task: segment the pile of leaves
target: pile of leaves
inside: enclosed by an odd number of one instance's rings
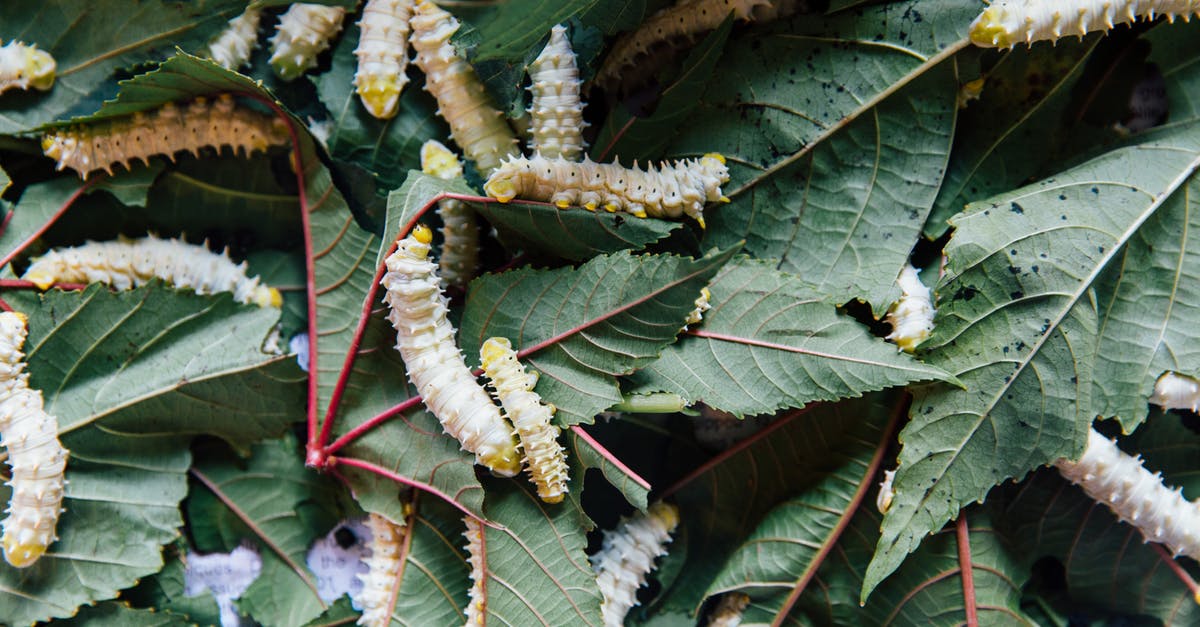
[[[459,625],[469,588],[462,516],[486,520],[487,618],[496,624],[599,624],[600,594],[586,556],[620,517],[662,499],[679,505],[683,522],[627,625],[702,624],[722,593],[749,595],[744,624],[1066,624],[1068,619],[1196,624],[1195,563],[1170,558],[1044,465],[1080,455],[1092,423],[1113,435],[1191,497],[1200,496],[1196,416],[1150,411],[1146,401],[1163,371],[1200,375],[1200,258],[1190,249],[1200,186],[1200,23],[1144,23],[1082,38],[999,51],[970,47],[966,28],[985,5],[977,0],[832,1],[768,23],[726,23],[697,41],[647,58],[643,86],[589,94],[591,158],[626,163],[724,153],[730,165],[729,204],[707,209],[707,226],[480,198],[478,172],[450,182],[419,173],[422,142],[449,137],[416,68],[394,120],[374,120],[354,95],[354,16],[314,72],[289,84],[278,81],[261,49],[239,75],[197,55],[247,4],[241,0],[48,0],[0,3],[0,37],[36,43],[59,62],[53,90],[0,95],[2,302],[29,316],[28,370],[71,453],[58,542],[29,570],[0,565],[0,621],[15,625],[71,617],[80,624],[216,624],[213,599],[183,596],[184,554],[256,546],[263,568],[236,608],[261,625],[346,624],[358,616],[347,601],[323,602],[304,554],[341,520],[373,512],[407,524],[393,623]],[[435,225],[437,200],[463,198],[490,227],[480,276],[451,299],[461,347],[473,366],[484,338],[509,337],[540,376],[537,391],[556,408],[573,475],[564,503],[541,504],[524,478],[497,479],[480,470],[413,397],[376,285],[384,252],[416,221]],[[287,120],[291,146],[247,159],[214,152],[81,180],[40,155],[41,134],[221,92]],[[16,279],[31,258],[51,247],[153,233],[227,248],[286,296],[282,313],[161,284],[116,293],[103,286],[41,292]],[[453,40],[511,119],[527,107],[523,73],[557,23],[569,24],[584,79],[594,74],[615,38],[667,3],[651,0],[513,0],[451,9],[467,26]],[[897,351],[881,318],[898,296],[897,275],[911,260],[936,292],[936,330],[913,356]],[[892,506],[881,516],[873,505],[883,471],[897,468]],[[701,324],[679,331],[704,285],[713,303]],[[259,0],[269,29],[285,2]],[[749,428],[721,437],[731,415]]]

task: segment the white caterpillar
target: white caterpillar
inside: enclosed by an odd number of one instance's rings
[[[286,124],[277,117],[238,107],[230,94],[221,94],[211,103],[208,98],[200,97],[183,106],[168,103],[155,110],[54,131],[42,138],[43,153],[57,161],[57,169],[73,168],[85,179],[91,171],[103,170],[111,174],[113,166],[120,164],[129,169],[135,159],[147,164],[151,157],[161,155],[173,160],[176,153],[185,151],[198,155],[202,148],[230,147],[234,153],[248,154],[288,142]]]
[[[365,522],[372,535],[369,545],[372,554],[365,560],[369,571],[356,575],[363,582],[363,588],[358,597],[363,612],[356,624],[366,627],[387,627],[390,623],[394,594],[401,563],[401,556],[404,525],[397,525],[381,515],[371,513]]]
[[[1200,382],[1194,378],[1167,371],[1157,379],[1154,390],[1149,402],[1160,406],[1166,409],[1185,409],[1194,412],[1200,411]]]
[[[621,627],[629,610],[637,604],[636,593],[638,588],[645,584],[646,577],[654,568],[654,558],[666,554],[666,546],[671,540],[671,536],[679,521],[679,510],[673,505],[659,502],[650,506],[647,511],[622,520],[616,529],[605,532],[601,550],[589,558],[597,575],[597,583],[603,598],[601,606],[602,617],[605,627]]]
[[[1010,48],[1021,42],[1028,44],[1045,40],[1054,41],[1065,35],[1077,35],[1081,38],[1091,31],[1112,29],[1116,24],[1133,22],[1142,17],[1152,20],[1159,16],[1166,16],[1170,22],[1179,16],[1188,21],[1192,15],[1200,15],[1200,0],[998,0],[987,8],[971,23],[969,37],[976,46]]]
[[[509,339],[493,337],[484,342],[480,350],[481,363],[486,375],[491,382],[497,397],[516,430],[527,469],[541,499],[547,503],[560,503],[567,492],[568,468],[564,450],[557,440],[561,430],[551,423],[555,410],[554,406],[543,403],[541,398],[534,390],[538,377],[536,372],[529,373],[519,361]]]
[[[261,10],[248,8],[240,15],[230,20],[226,28],[211,41],[208,46],[207,55],[217,63],[229,70],[236,70],[249,62],[252,53],[258,46],[258,30],[261,19]]]
[[[450,14],[427,0],[420,0],[410,23],[412,30],[412,44],[416,52],[415,62],[426,76],[425,88],[437,101],[440,114],[450,126],[453,139],[482,174],[487,175],[498,167],[504,157],[519,154],[516,139],[500,112],[492,105],[484,87],[471,66],[458,56],[449,40],[460,27],[459,22]]]
[[[581,163],[542,157],[516,157],[504,162],[487,180],[484,191],[504,204],[516,198],[551,202],[561,209],[573,206],[582,206],[589,210],[601,207],[610,212],[622,211],[638,217],[677,218],[687,214],[704,227],[703,208],[708,201],[729,201],[721,193],[720,186],[730,178],[722,155],[711,153],[700,159],[682,160],[646,170],[624,168],[618,164],[599,164],[586,159]]]
[[[580,81],[576,58],[566,34],[566,28],[560,24],[552,28],[549,42],[531,65],[529,71],[531,82],[532,102],[529,110],[531,117],[531,133],[530,150],[547,158],[561,158],[571,161],[578,161],[586,147],[581,133],[587,125],[582,118],[583,106],[580,93]]]
[[[1164,544],[1177,555],[1182,554],[1200,560],[1200,505],[1186,500],[1179,489],[1170,489],[1164,485],[1159,474],[1150,472],[1143,467],[1139,459],[1124,453],[1111,441],[1092,428],[1089,432],[1087,446],[1081,458],[1076,463],[1062,458],[1054,464],[1063,476],[1079,486],[1092,498],[1106,505],[1123,521],[1136,527],[1148,541]]]
[[[467,367],[455,340],[455,330],[449,321],[446,299],[440,289],[435,264],[428,259],[432,234],[429,228],[419,224],[409,236],[400,241],[396,251],[386,259],[388,272],[381,281],[387,292],[385,297],[391,309],[388,317],[397,331],[397,348],[403,358],[409,377],[426,405],[442,424],[447,434],[458,439],[464,449],[476,454],[477,461],[499,476],[512,477],[520,471],[521,462],[510,426]]]
[[[395,116],[398,110],[399,97],[408,80],[405,71],[408,61],[409,22],[415,0],[368,0],[362,11],[359,44],[355,51],[358,61],[358,67],[354,79],[356,90],[365,108],[376,118],[387,119]]]
[[[0,48],[0,94],[10,89],[26,90],[32,88],[44,91],[51,89],[55,80],[56,72],[56,61],[48,52],[36,49],[36,45],[26,44],[16,41],[12,41]]]
[[[701,289],[700,295],[694,302],[695,307],[689,314],[685,321],[685,325],[682,330],[686,330],[689,325],[695,325],[701,323],[703,319],[703,314],[711,308],[711,293],[707,286]]]
[[[736,592],[731,592],[722,595],[717,605],[708,619],[707,627],[738,627],[742,624],[743,614],[750,601],[750,597],[744,593]]]
[[[876,501],[877,508],[880,513],[885,514],[889,511],[894,500],[895,494],[893,486],[896,470],[886,470],[882,479]]]
[[[444,285],[464,288],[475,275],[478,263],[480,234],[473,210],[460,200],[444,199],[438,203],[438,211],[443,223],[443,243],[439,266]],[[421,159],[423,173],[443,179],[456,179],[463,175],[462,166],[455,153],[436,140],[429,140],[422,146]]]
[[[6,561],[13,566],[23,568],[35,563],[56,538],[55,528],[62,509],[65,469],[68,452],[58,441],[58,418],[44,412],[42,393],[29,387],[22,350],[27,334],[27,318],[21,313],[0,312],[0,435],[8,452],[12,493],[7,517],[3,522],[3,545]]]
[[[891,324],[893,331],[884,338],[892,341],[905,351],[910,353],[929,336],[934,327],[933,319],[936,311],[933,307],[930,290],[920,280],[918,271],[908,263],[900,272],[898,284],[901,290],[901,298],[889,308],[886,319]]]
[[[164,239],[149,236],[139,239],[120,238],[116,241],[88,242],[80,246],[52,250],[32,262],[23,277],[44,290],[56,283],[105,283],[120,291],[147,284],[151,279],[158,278],[178,288],[191,288],[199,294],[231,292],[237,302],[257,304],[262,307],[280,307],[282,300],[279,290],[259,284],[259,279],[246,277],[246,263],[234,264],[226,251],[220,254],[209,251],[206,245],[193,245],[177,239]]]
[[[469,590],[469,601],[464,613],[466,618],[465,627],[477,625],[481,626],[485,624],[486,610],[486,596],[485,592],[486,574],[484,567],[485,558],[484,554],[483,537],[484,530],[482,524],[470,515],[463,518],[466,529],[463,535],[467,540],[466,550],[472,586]]]
[[[331,45],[332,38],[340,32],[346,9],[337,7],[303,3],[295,3],[281,16],[274,35],[271,39],[272,55],[269,61],[278,76],[286,81],[291,81],[316,65],[318,56]]]

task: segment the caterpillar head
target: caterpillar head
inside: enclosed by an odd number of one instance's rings
[[[395,76],[389,75],[363,77],[357,89],[363,104],[373,116],[379,119],[389,119],[397,115],[399,98],[404,83],[397,81]]]
[[[507,203],[514,199],[519,194],[520,190],[518,183],[518,177],[507,173],[506,168],[503,166],[493,174],[484,185],[485,192],[491,197],[496,199],[502,203]]]
[[[432,230],[427,226],[423,224],[416,224],[409,235],[419,243],[425,245],[431,244],[433,239]]]
[[[462,176],[463,172],[461,163],[454,152],[441,143],[435,140],[429,140],[422,146],[420,155],[421,159],[422,171],[426,174],[443,179],[453,179]]]
[[[51,89],[55,80],[56,62],[50,54],[31,45],[25,49],[24,66],[22,70],[32,87],[43,91]]]
[[[480,352],[482,364],[485,370],[490,370],[492,365],[512,354],[512,347],[511,343],[507,338],[499,337],[492,337],[485,341],[481,347]]]
[[[477,452],[477,462],[490,469],[494,475],[507,478],[516,476],[522,468],[522,457],[514,440],[510,440],[505,446],[486,446]]]
[[[252,302],[261,307],[281,307],[282,303],[282,296],[278,289],[261,286],[253,293]]]
[[[678,507],[672,504],[662,502],[658,502],[650,506],[647,511],[647,515],[658,524],[669,532],[674,530],[679,522],[679,512]]]
[[[1009,48],[1017,43],[1010,38],[1011,33],[1009,27],[1005,25],[1007,10],[999,6],[992,6],[983,11],[970,26],[969,38],[976,46]]]
[[[5,532],[3,539],[3,547],[6,561],[11,565],[17,568],[25,568],[37,561],[44,553],[47,546],[34,540],[26,543],[20,543],[13,533]]]

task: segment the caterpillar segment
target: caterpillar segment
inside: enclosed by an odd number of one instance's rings
[[[408,58],[409,23],[415,0],[368,0],[362,11],[359,44],[355,51],[358,61],[357,71],[354,78],[354,85],[364,107],[376,118],[387,119],[394,117],[398,111],[399,97],[408,81],[406,70]]]
[[[269,62],[277,75],[285,81],[294,80],[317,64],[317,57],[331,45],[333,38],[341,31],[346,9],[339,7],[294,2],[280,18],[275,35],[271,38],[272,52]]]
[[[356,624],[366,627],[388,627],[391,620],[391,609],[396,580],[401,566],[402,541],[404,536],[404,524],[397,525],[386,518],[373,513],[367,517],[366,524],[372,535],[369,545],[372,554],[365,561],[368,568],[367,573],[357,573],[357,578],[363,582],[363,589],[358,598],[362,608],[362,614]]]
[[[481,523],[471,516],[464,516],[463,521],[466,528],[463,534],[467,541],[465,547],[472,585],[468,592],[469,598],[465,612],[465,627],[481,626],[485,624],[486,612],[486,596],[485,592],[486,580],[484,546],[483,536],[484,529]]]
[[[587,147],[582,134],[587,125],[583,119],[583,107],[576,56],[572,50],[565,26],[557,25],[551,29],[551,39],[530,67],[532,101],[529,110],[531,121],[530,150],[547,158],[561,158],[571,161],[578,161]]]
[[[884,338],[893,342],[903,351],[912,353],[916,347],[929,337],[934,327],[934,318],[936,311],[933,306],[931,292],[920,280],[918,271],[911,264],[906,264],[899,275],[898,284],[902,293],[901,298],[889,308],[886,318],[894,330]]]
[[[679,522],[679,509],[673,505],[660,502],[652,505],[643,513],[638,513],[621,521],[615,530],[605,531],[600,551],[589,558],[597,575],[597,585],[602,594],[601,613],[605,627],[621,627],[630,609],[638,604],[636,596],[637,590],[645,584],[647,575],[654,570],[654,562],[657,557],[666,554],[666,546]]]
[[[225,68],[231,70],[236,70],[249,62],[252,53],[258,46],[258,30],[261,20],[261,10],[247,8],[243,13],[229,21],[227,27],[208,44],[207,56]]]
[[[1193,15],[1200,15],[1200,0],[997,0],[984,10],[970,25],[969,38],[976,46],[987,47],[1011,48],[1020,43],[1030,45],[1038,41],[1055,41],[1064,36],[1084,36],[1093,31],[1108,31],[1118,24],[1131,23],[1143,18],[1150,20],[1165,16],[1171,22],[1178,18],[1188,21]]]
[[[0,48],[0,95],[9,89],[27,90],[31,88],[42,91],[50,90],[55,82],[56,74],[56,61],[48,52],[38,49],[34,44],[27,44],[17,41],[11,41]]]
[[[455,199],[443,199],[438,202],[438,212],[443,224],[442,233],[443,238],[442,251],[439,261],[439,269],[444,285],[464,288],[475,275],[478,264],[480,237],[479,229],[473,210],[463,202]],[[459,178],[463,175],[462,166],[455,153],[436,140],[429,140],[422,146],[421,153],[422,170],[426,174],[448,180]]]

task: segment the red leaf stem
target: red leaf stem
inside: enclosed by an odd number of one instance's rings
[[[979,627],[977,608],[976,594],[974,584],[969,532],[969,527],[965,512],[960,512],[955,524],[956,528],[957,549],[962,585],[967,627]]]
[[[0,222],[0,237],[5,232],[15,213],[15,210],[10,210],[5,216],[2,222]]]
[[[572,432],[591,446],[599,454],[620,470],[624,474],[632,479],[646,490],[652,490],[651,484],[631,469],[607,449],[598,442],[579,425],[575,425],[571,427]]]
[[[317,449],[320,455],[317,465],[321,465],[328,456],[359,438],[364,434],[395,416],[421,403],[422,397],[417,395],[380,413],[349,431],[327,446]]]
[[[335,468],[339,465],[348,466],[371,472],[405,485],[428,493],[441,499],[472,518],[488,526],[494,526],[493,524],[479,517],[460,504],[451,497],[434,486],[399,474],[388,469],[366,461],[354,458],[331,456],[326,459],[326,467]]]
[[[39,238],[83,195],[94,185],[105,177],[101,174],[83,183],[45,223],[0,260],[0,268],[8,264],[27,247]],[[7,218],[4,225],[7,226]]]
[[[10,304],[9,304],[4,300],[0,297],[0,311],[6,312],[10,312],[14,311]]]
[[[1156,551],[1162,560],[1191,592],[1196,603],[1200,604],[1200,585],[1191,576],[1166,550],[1160,543],[1149,543]]]
[[[0,288],[9,289],[41,289],[35,284],[29,281],[20,279],[0,279]],[[53,283],[51,287],[67,291],[73,291],[82,290],[89,286],[88,284],[78,283]]]
[[[636,116],[633,116],[614,136],[610,142],[606,145],[604,149],[599,155],[596,160],[598,162],[603,162],[609,153],[620,139],[631,127],[638,119]]]

